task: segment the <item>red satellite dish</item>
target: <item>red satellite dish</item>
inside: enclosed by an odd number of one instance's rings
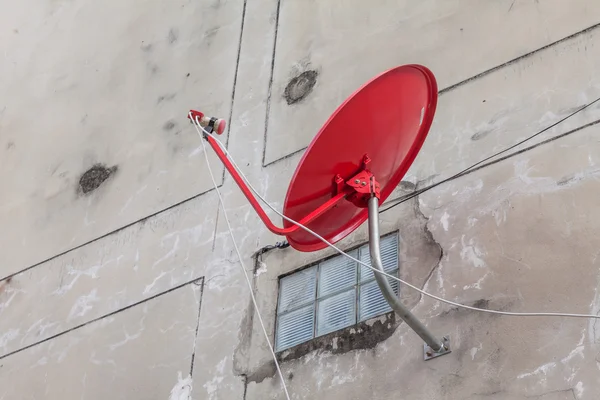
[[[341,240],[369,219],[369,244],[372,266],[377,272],[375,278],[385,298],[398,315],[424,340],[424,360],[450,353],[449,338],[437,339],[400,301],[385,277],[380,254],[378,212],[379,203],[385,201],[399,183],[418,154],[432,123],[437,103],[437,86],[435,78],[428,68],[418,65],[407,65],[391,69],[370,80],[347,99],[332,115],[307,148],[291,180],[284,204],[283,215],[307,227],[331,243]],[[294,223],[284,220],[284,228],[274,226],[218,142],[212,135],[205,133],[204,137],[212,147],[269,230],[280,235],[285,235],[291,246],[300,251],[317,251],[328,245]],[[209,131],[223,132],[225,125],[223,121],[192,110],[188,116]]]
[[[284,204],[283,214],[294,220],[299,220],[332,197],[332,178],[338,174],[347,181],[361,170],[363,157],[367,155],[371,160],[365,167],[373,174],[380,186],[380,202],[385,201],[399,183],[418,154],[432,123],[437,103],[437,86],[435,78],[429,69],[418,65],[406,65],[389,70],[372,79],[348,98],[333,114],[323,126],[305,152],[292,178]],[[343,239],[368,219],[366,204],[358,207],[349,201],[341,202],[306,226],[333,243]],[[302,229],[287,235],[287,241],[296,249],[302,251],[314,251],[327,247],[324,243]],[[288,221],[284,221],[284,227],[292,226]]]
[[[433,120],[437,102],[437,86],[435,78],[430,70],[420,65],[405,65],[388,70],[369,81],[342,103],[320,130],[305,152],[291,180],[283,208],[284,215],[303,224],[332,243],[342,240],[368,219],[367,201],[375,194],[383,203],[399,183],[417,155],[425,139]],[[268,228],[276,234],[285,235],[291,246],[300,251],[315,251],[325,248],[326,244],[292,223],[284,220],[284,228],[277,227],[270,220],[214,138],[210,135],[205,135],[208,141]],[[224,132],[224,120],[208,117],[193,109],[190,114],[201,125],[219,133]]]

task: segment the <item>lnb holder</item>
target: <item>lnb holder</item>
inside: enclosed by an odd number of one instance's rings
[[[190,110],[190,112],[187,117],[194,120],[191,122],[198,122],[202,128],[206,129],[210,128],[210,131],[214,132],[220,135],[225,131],[226,125],[226,121],[223,119],[212,117],[206,116],[201,112],[194,110]]]

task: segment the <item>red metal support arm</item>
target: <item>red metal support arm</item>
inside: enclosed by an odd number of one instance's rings
[[[281,228],[274,225],[240,175],[228,158],[215,139],[210,135],[205,135],[206,139],[233,178],[236,183],[268,229],[272,232],[279,235],[287,235],[292,233],[299,229],[299,225],[294,225],[288,228]],[[305,226],[344,199],[351,193],[347,191],[341,191],[329,200],[300,220],[299,223]]]

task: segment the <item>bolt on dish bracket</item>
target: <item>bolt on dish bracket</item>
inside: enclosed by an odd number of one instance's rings
[[[441,349],[437,351],[432,349],[427,343],[423,343],[424,349],[424,362],[441,356],[447,354],[451,352],[450,347],[450,340],[449,336],[444,336],[442,339],[442,343],[443,345]]]

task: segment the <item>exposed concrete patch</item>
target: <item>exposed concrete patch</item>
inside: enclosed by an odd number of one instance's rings
[[[262,365],[255,371],[251,374],[247,375],[246,385],[251,382],[260,383],[266,379],[274,377],[277,371],[275,362],[272,360]]]
[[[376,319],[358,323],[355,325],[311,340],[279,353],[277,358],[282,362],[291,361],[302,357],[314,351],[325,351],[334,354],[341,354],[356,350],[373,349],[380,343],[391,337],[400,324],[396,317],[395,313],[390,312]]]
[[[291,105],[299,102],[308,96],[312,91],[317,82],[318,72],[314,70],[308,70],[290,80],[284,91],[284,97],[288,105]]]
[[[246,376],[245,385],[247,385],[249,378],[244,372],[249,367],[247,367],[249,359],[249,352],[252,342],[252,328],[254,321],[254,316],[255,310],[253,302],[249,299],[247,308],[240,324],[240,328],[238,334],[238,344],[235,349],[233,355],[233,371],[235,375]],[[253,280],[253,290],[255,290],[255,280]]]
[[[342,354],[357,350],[370,350],[376,348],[378,344],[386,340],[391,337],[402,321],[397,320],[395,313],[390,312],[382,316],[355,325],[311,340],[284,351],[277,354],[278,362],[284,363],[296,360],[316,351],[315,355],[326,352],[332,354]],[[276,375],[277,371],[274,361],[270,360],[262,365],[250,374],[240,374],[246,377],[246,385],[251,382],[260,383],[266,379],[272,378]],[[289,380],[293,378],[293,373],[290,372]]]
[[[108,179],[117,172],[118,166],[107,167],[103,164],[96,164],[89,169],[80,177],[79,182],[78,190],[85,195],[95,190],[99,187]]]
[[[380,342],[391,336],[399,324],[395,323],[395,316],[392,312],[374,321],[364,322],[337,332],[314,339],[310,342],[302,344],[278,354],[278,361],[282,363],[300,358],[310,353],[314,350],[319,350],[317,354],[325,352],[332,354],[338,354],[347,352],[351,350],[370,349],[374,348]],[[262,365],[251,374],[247,375],[243,374],[241,375],[244,379],[245,394],[249,383],[260,383],[267,379],[275,377],[277,371],[275,363],[272,360]],[[287,375],[289,381],[293,380],[294,374],[291,370]]]

